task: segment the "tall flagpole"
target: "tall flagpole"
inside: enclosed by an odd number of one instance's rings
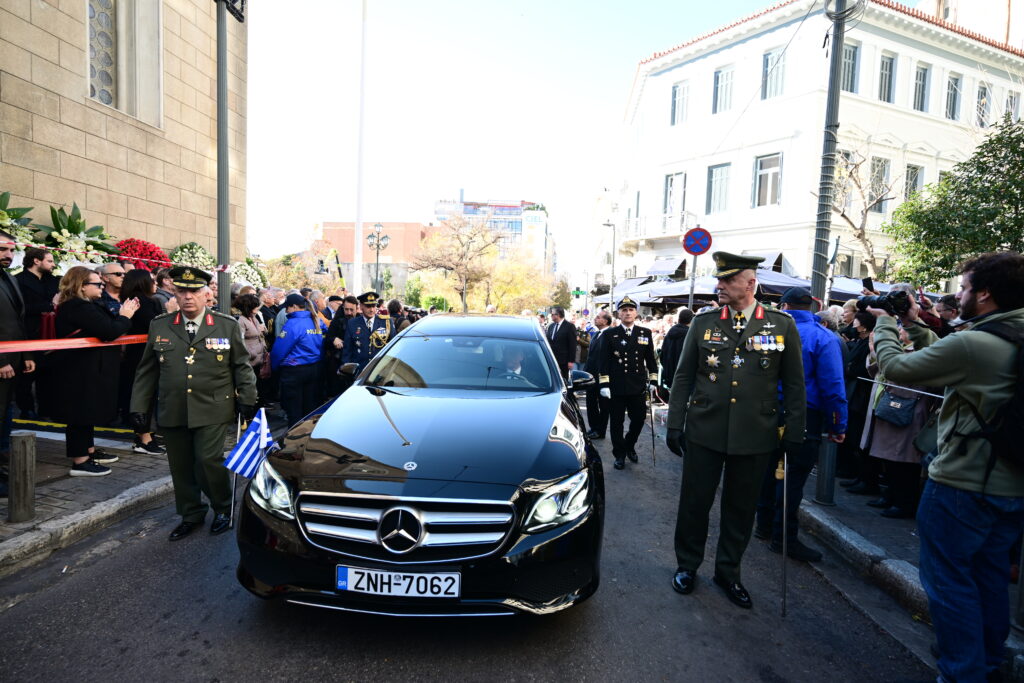
[[[361,40],[358,108],[357,143],[356,216],[354,234],[353,267],[351,286],[351,291],[357,295],[363,291],[363,187],[364,126],[365,108],[365,91],[367,16],[367,0],[362,1]]]

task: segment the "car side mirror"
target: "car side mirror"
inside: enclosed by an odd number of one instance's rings
[[[350,377],[354,377],[355,374],[358,367],[357,363],[353,363],[349,362],[351,363],[346,363],[341,366],[338,371],[338,374],[343,375]]]
[[[596,379],[591,373],[584,371],[575,369],[570,371],[569,376],[569,382],[571,391],[576,392],[583,390],[596,385]]]

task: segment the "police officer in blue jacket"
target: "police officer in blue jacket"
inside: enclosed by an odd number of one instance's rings
[[[286,320],[280,331],[272,348],[270,358],[272,370],[279,372],[280,382],[279,386],[280,402],[292,426],[316,408],[320,397],[318,393],[318,369],[323,347],[324,331],[318,321],[314,318],[308,301],[299,294],[291,294],[285,299]]]
[[[798,538],[798,511],[806,481],[817,460],[822,434],[827,433],[829,438],[838,443],[843,441],[847,426],[847,403],[840,339],[820,324],[815,314],[811,312],[814,300],[807,288],[795,287],[786,291],[780,299],[781,308],[794,319],[800,339],[806,388],[806,438],[798,452],[790,456],[786,481],[788,486],[787,533],[787,553],[791,558],[811,562],[820,561],[822,556],[819,551],[804,544]],[[772,461],[765,475],[757,510],[756,537],[771,541],[770,550],[782,553],[783,483],[775,478],[776,462]]]
[[[376,354],[396,333],[391,319],[386,315],[378,315],[377,309],[380,304],[380,298],[376,292],[370,291],[357,296],[360,305],[361,313],[348,321],[343,342],[342,363],[357,363],[357,375]]]

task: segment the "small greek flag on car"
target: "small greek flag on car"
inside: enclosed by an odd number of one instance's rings
[[[267,423],[265,410],[261,408],[233,449],[225,462],[225,467],[246,478],[252,478],[260,465],[269,453],[277,449]]]

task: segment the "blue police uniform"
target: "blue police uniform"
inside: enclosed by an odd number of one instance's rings
[[[396,333],[390,317],[376,315],[371,319],[367,319],[364,315],[360,314],[347,322],[343,342],[342,363],[357,363],[357,375],[376,354]]]
[[[317,379],[324,338],[323,331],[307,309],[287,313],[287,318],[271,350],[270,360],[272,369],[278,373],[280,401],[290,424],[294,424],[313,411],[322,399]]]

